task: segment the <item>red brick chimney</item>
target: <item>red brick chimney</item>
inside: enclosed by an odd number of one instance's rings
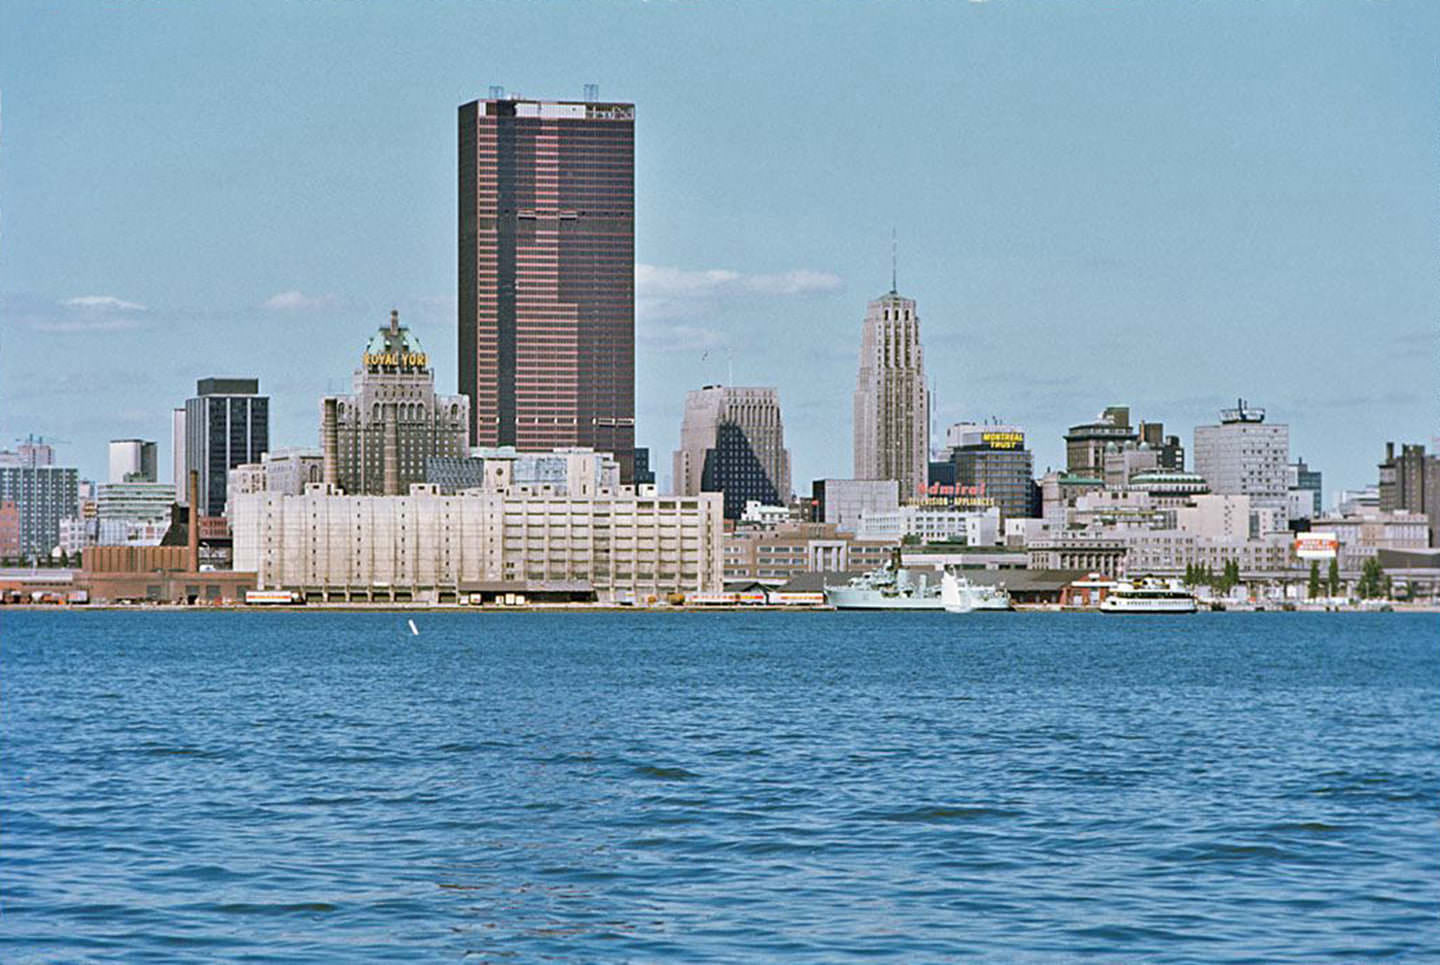
[[[190,572],[199,572],[199,549],[198,470],[190,470],[188,483],[189,509],[187,530],[188,540],[188,560]]]

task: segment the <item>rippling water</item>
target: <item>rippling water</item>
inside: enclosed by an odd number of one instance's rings
[[[1018,614],[419,614],[414,638],[399,614],[5,613],[0,648],[0,956],[6,960],[100,958],[703,960],[941,960],[975,955],[1000,959],[1286,960],[1433,954],[1440,941],[1440,623],[1429,615],[1205,614],[1185,618]]]

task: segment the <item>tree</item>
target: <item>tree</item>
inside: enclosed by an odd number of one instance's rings
[[[1337,557],[1332,557],[1329,564],[1327,579],[1327,595],[1330,597],[1335,597],[1339,595],[1341,581]]]
[[[1321,580],[1319,570],[1318,560],[1311,560],[1308,584],[1308,598],[1313,599],[1318,598],[1321,594]]]
[[[1356,587],[1356,594],[1363,599],[1379,598],[1384,590],[1384,573],[1377,557],[1369,557],[1363,565],[1361,575]]]

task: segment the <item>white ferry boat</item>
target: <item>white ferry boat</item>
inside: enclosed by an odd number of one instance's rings
[[[1197,611],[1196,597],[1178,580],[1164,580],[1147,578],[1137,581],[1122,580],[1117,582],[1100,603],[1100,611],[1108,613],[1136,613],[1169,614],[1193,613]]]
[[[942,576],[940,593],[943,607],[946,611],[954,613],[965,613],[977,611],[1007,611],[1013,609],[1010,597],[1003,585],[990,585],[975,583],[963,575],[947,569]]]
[[[823,586],[825,602],[838,610],[943,610],[940,583],[932,578],[931,571],[915,573],[903,568],[887,566],[851,579],[843,586]]]

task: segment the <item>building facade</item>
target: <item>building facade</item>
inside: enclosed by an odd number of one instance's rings
[[[687,394],[678,450],[673,455],[674,490],[681,496],[715,491],[723,494],[725,518],[740,519],[747,501],[757,501],[765,505],[785,505],[791,496],[790,453],[785,447],[778,392],[775,388],[716,386],[705,387]]]
[[[468,102],[459,108],[459,390],[470,399],[470,444],[536,450],[579,445],[617,454],[626,483],[631,480],[634,443],[634,105],[629,103],[555,102],[498,98]]]
[[[411,484],[425,481],[427,460],[434,456],[461,456],[467,449],[469,399],[464,395],[440,396],[435,393],[434,374],[422,345],[411,331],[399,323],[398,312],[391,311],[389,323],[372,336],[353,375],[352,395],[324,397],[321,402],[321,445],[324,481],[347,493],[359,495],[398,495],[408,492]]]
[[[1287,465],[1287,487],[1290,499],[1290,518],[1295,519],[1309,519],[1317,517],[1323,512],[1322,493],[1323,483],[1322,472],[1315,470],[1311,470],[1302,458]]]
[[[1381,511],[1403,510],[1425,514],[1428,520],[1431,546],[1440,546],[1440,456],[1428,453],[1422,444],[1404,444],[1397,455],[1394,443],[1387,442],[1384,460],[1379,465],[1378,506]]]
[[[16,450],[0,450],[0,468],[36,468],[54,465],[54,448],[43,441],[43,437],[38,437],[32,434],[17,446]]]
[[[1111,405],[1105,408],[1095,421],[1071,426],[1064,437],[1066,444],[1067,472],[1073,475],[1103,477],[1104,471],[1104,454],[1109,444],[1122,447],[1127,443],[1138,443],[1140,436],[1139,431],[1130,425],[1130,406]]]
[[[619,463],[610,453],[599,453],[585,447],[568,447],[546,452],[520,452],[512,447],[472,447],[466,457],[434,457],[429,461],[426,482],[437,487],[442,494],[453,494],[469,489],[491,489],[507,487],[522,487],[540,494],[591,496],[603,489],[616,489],[621,485]]]
[[[187,459],[186,407],[172,409],[172,479],[175,491],[175,502],[182,506],[188,506],[188,486],[186,469]]]
[[[110,440],[108,451],[108,482],[112,484],[131,482],[154,483],[157,479],[157,444],[152,441],[137,439]]]
[[[415,484],[406,496],[358,496],[342,494],[326,484],[314,484],[301,496],[261,493],[238,495],[232,516],[236,570],[255,570],[259,587],[295,590],[309,599],[455,601],[501,590],[528,596],[562,593],[594,597],[603,602],[646,602],[676,594],[721,590],[723,518],[718,494],[666,499],[631,487],[606,488],[587,496],[540,493],[519,485],[445,496],[433,485]]]
[[[1001,511],[994,506],[984,510],[972,510],[955,507],[908,504],[891,511],[862,514],[856,534],[857,539],[891,543],[924,544],[940,542],[952,542],[969,546],[994,546],[999,542],[1001,530]]]
[[[874,570],[886,564],[898,544],[898,539],[864,540],[838,529],[834,524],[803,522],[787,524],[738,527],[724,536],[724,579],[729,581],[752,580],[779,585],[803,573],[835,573],[853,570]]]
[[[1367,559],[1374,557],[1381,550],[1411,551],[1427,549],[1430,537],[1428,518],[1421,513],[1403,509],[1365,512],[1355,515],[1321,517],[1312,521],[1312,532],[1333,532],[1339,543],[1338,557],[1340,569],[1347,574],[1358,575]]]
[[[18,508],[14,500],[2,500],[0,504],[0,561],[15,562],[21,558],[20,517]],[[65,542],[61,539],[62,549]]]
[[[269,398],[259,394],[259,379],[209,378],[197,381],[197,395],[186,402],[184,422],[185,440],[185,472],[176,483],[179,490],[191,470],[199,474],[200,515],[221,516],[225,510],[229,470],[241,464],[258,462],[269,446]]]
[[[13,502],[18,518],[18,537],[19,555],[23,557],[47,557],[60,543],[60,520],[78,515],[78,469],[48,465],[0,466],[0,503]]]
[[[1237,407],[1221,411],[1220,425],[1196,426],[1193,451],[1195,472],[1206,480],[1212,493],[1223,495],[1247,495],[1253,506],[1277,509],[1288,522],[1289,499],[1288,494],[1289,436],[1288,425],[1267,423],[1265,410],[1248,406],[1241,400]]]
[[[842,531],[856,533],[862,514],[893,511],[900,506],[899,483],[894,480],[823,479],[812,481],[812,503],[813,521],[834,524]]]
[[[260,463],[243,463],[229,472],[228,493],[272,492],[296,495],[302,493],[307,485],[323,481],[323,456],[319,450],[299,448],[286,448],[274,453],[265,453]]]
[[[1034,517],[1041,511],[1035,504],[1036,489],[1033,476],[1033,455],[1026,447],[1023,427],[1012,425],[958,423],[947,429],[947,451],[954,468],[953,484],[961,486],[976,487],[998,507],[1003,518]]]
[[[265,488],[269,491],[299,495],[307,484],[323,481],[323,453],[319,450],[296,447],[287,447],[276,451],[266,453],[262,458],[261,464],[265,474]]]
[[[1127,546],[1125,540],[1116,535],[1102,535],[1059,533],[1047,535],[1027,543],[1028,568],[1032,569],[1053,570],[1075,570],[1098,573],[1104,576],[1121,577],[1126,574],[1127,560]]]
[[[901,500],[910,501],[922,495],[928,482],[929,444],[929,393],[925,382],[919,318],[915,301],[892,291],[869,303],[863,325],[857,384],[853,400],[853,469],[856,480],[897,480]]]
[[[130,481],[126,482],[103,484],[96,487],[97,518],[102,521],[115,520],[142,522],[169,521],[173,502],[173,487],[168,483]]]
[[[1137,428],[1138,441],[1157,453],[1156,467],[1160,469],[1181,472],[1185,470],[1185,450],[1178,435],[1165,435],[1163,423],[1153,423],[1141,421]]]

